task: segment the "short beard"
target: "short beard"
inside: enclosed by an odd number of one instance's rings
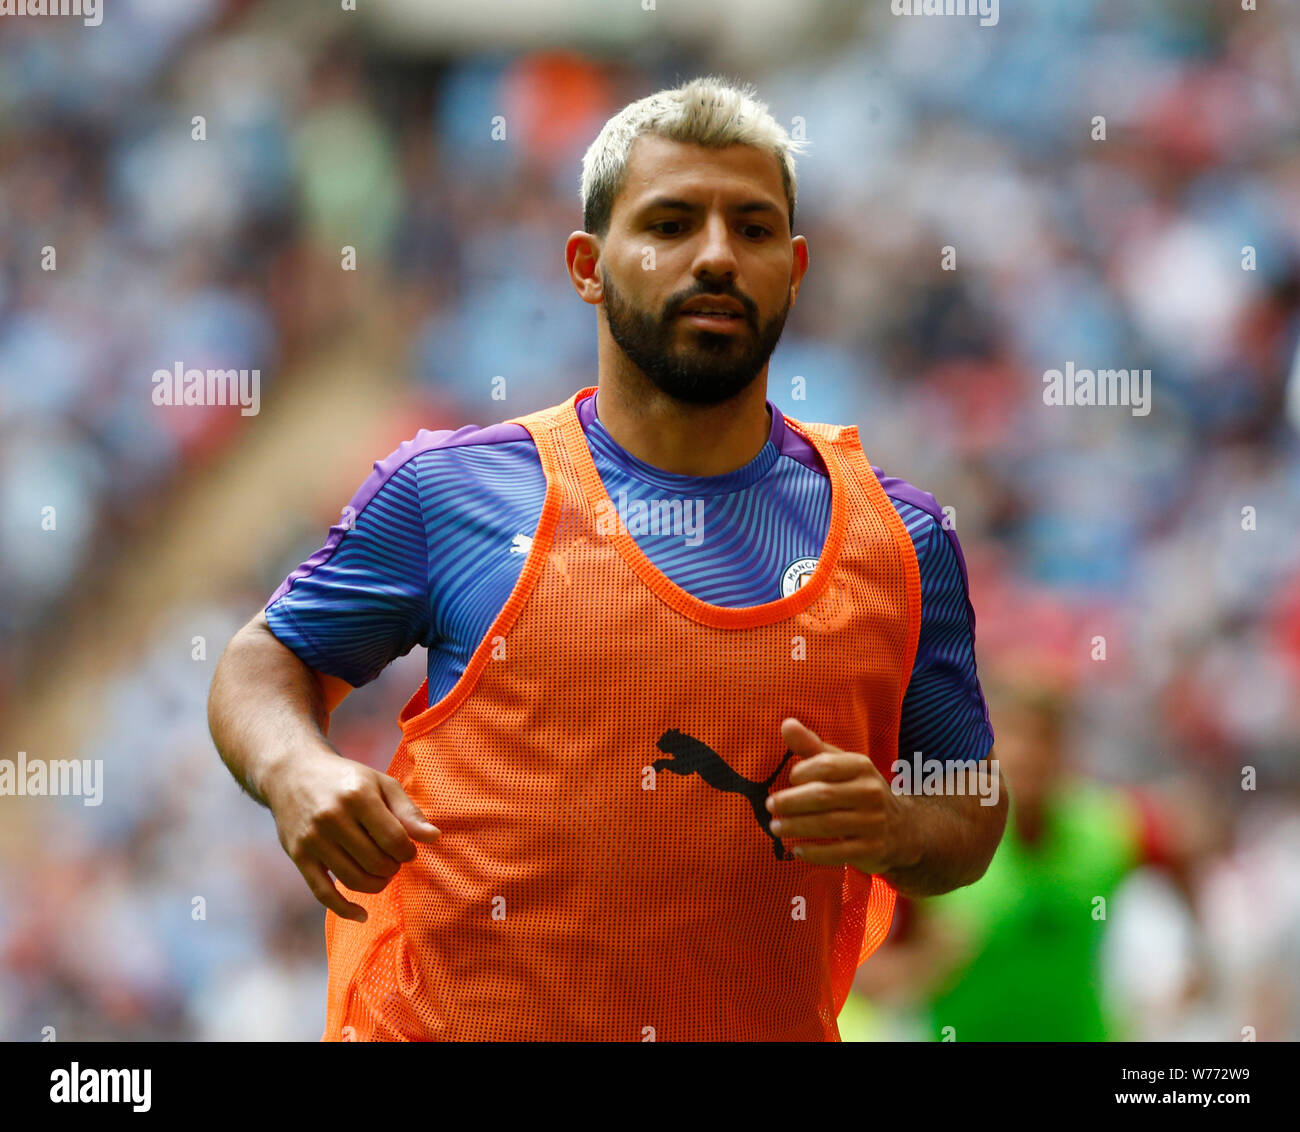
[[[789,302],[742,344],[734,334],[692,329],[692,343],[681,349],[674,346],[679,309],[686,302],[702,294],[729,295],[745,306],[744,316],[752,331],[754,318],[753,304],[730,290],[695,290],[667,301],[662,318],[632,305],[613,285],[603,268],[601,274],[606,316],[611,335],[630,361],[665,395],[677,401],[695,405],[715,405],[731,399],[750,386],[768,362],[780,338],[789,310]]]

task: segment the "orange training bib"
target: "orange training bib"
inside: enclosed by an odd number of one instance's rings
[[[658,571],[618,520],[590,454],[575,407],[588,386],[556,406],[516,418],[535,439],[549,488],[520,580],[455,687],[433,707],[422,684],[398,716],[404,734],[389,770],[441,833],[378,894],[349,893],[370,915],[363,925],[326,913],[329,984],[325,1040],[840,1040],[836,1022],[858,965],[885,939],[896,894],[880,877],[800,861],[770,832],[764,799],[788,785],[791,761],[778,725],[792,715],[842,749],[868,753],[887,780],[896,757],[900,714],[921,624],[919,571],[911,539],[862,452],[856,427],[785,421],[817,448],[831,477],[832,503],[828,537],[815,569],[789,596],[760,606],[725,608],[697,600]]]

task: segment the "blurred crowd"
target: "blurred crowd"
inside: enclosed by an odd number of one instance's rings
[[[1199,1],[1118,6],[1100,0],[1006,8],[996,28],[970,21],[890,18],[887,4],[850,6],[816,53],[738,74],[786,124],[798,118],[811,146],[799,160],[798,230],[809,239],[811,268],[769,371],[769,396],[799,419],[857,423],[870,461],[951,506],[969,569],[981,673],[1000,691],[991,718],[1024,751],[1011,772],[1012,820],[1003,856],[982,888],[901,908],[893,939],[863,970],[845,1036],[936,1039],[956,986],[983,986],[998,1013],[997,974],[1045,953],[1038,976],[1089,979],[1109,1005],[1093,1036],[1300,1039],[1300,19]],[[723,67],[706,42],[650,43],[634,54],[570,50],[398,54],[361,34],[306,36],[255,3],[121,0],[99,26],[12,20],[0,36],[0,709],[9,710],[37,662],[57,674],[60,624],[86,587],[149,554],[157,506],[228,460],[247,431],[266,426],[227,407],[179,412],[152,404],[150,374],[170,367],[259,368],[265,407],[292,381],[310,382],[300,362],[360,304],[381,304],[407,315],[396,378],[410,387],[411,427],[486,424],[554,402],[595,380],[595,323],[563,275],[562,244],[581,225],[577,186],[582,153],[610,115],[629,100]],[[54,799],[39,814],[40,837],[0,859],[0,1037],[316,1039],[324,1013],[323,912],[280,849],[271,817],[240,793],[211,747],[204,711],[219,648],[267,599],[286,573],[321,544],[346,497],[316,516],[285,515],[282,537],[203,603],[167,609],[161,625],[109,667],[103,699],[111,706],[74,758],[103,759],[114,786],[103,806]],[[1035,829],[1044,812],[1136,798],[1105,884],[1111,908],[1068,966],[1051,960],[1059,910],[1030,915]],[[384,767],[397,741],[395,713],[422,677],[422,657],[407,656],[337,712],[331,738],[353,756]],[[1044,404],[1043,373],[1051,368],[1151,370],[1151,412]],[[1061,1037],[1032,1015],[1008,1016],[1004,1036]],[[200,634],[213,644],[204,660],[177,664],[174,643]],[[1016,775],[1049,758],[1041,789],[1017,803]],[[350,246],[367,279],[364,290],[343,285],[341,249]],[[1020,948],[997,952],[998,919],[1015,924]],[[59,539],[41,537],[42,508],[59,515]],[[508,374],[507,402],[492,400],[493,377]]]

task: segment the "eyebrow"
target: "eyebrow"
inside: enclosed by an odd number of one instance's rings
[[[677,198],[659,197],[648,202],[637,211],[641,213],[663,210],[679,211],[692,213],[702,211],[702,207]],[[731,211],[747,214],[762,212],[780,213],[782,211],[768,200],[752,200],[736,206]]]

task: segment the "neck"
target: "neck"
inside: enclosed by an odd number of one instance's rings
[[[714,405],[693,405],[670,398],[641,376],[638,382],[606,378],[600,379],[596,407],[598,419],[614,441],[634,457],[658,469],[675,474],[702,477],[722,475],[744,466],[757,456],[771,433],[771,417],[766,407],[766,367],[750,386],[728,401]]]

